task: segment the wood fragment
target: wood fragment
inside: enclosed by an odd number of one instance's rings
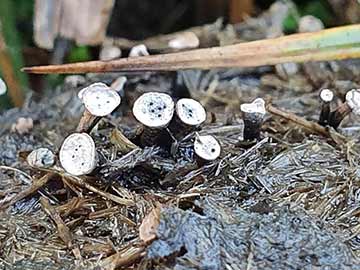
[[[314,33],[304,33],[291,35],[273,39],[262,40],[220,47],[209,48],[176,53],[122,59],[111,61],[94,61],[70,64],[32,67],[28,67],[21,69],[26,72],[42,74],[53,73],[77,73],[100,72],[129,71],[168,71],[186,69],[203,69],[237,67],[252,67],[266,65],[273,65],[282,63],[350,59],[360,57],[360,24],[334,28],[321,31]]]
[[[158,227],[160,223],[160,207],[157,207],[153,209],[145,216],[139,228],[139,238],[146,243],[148,243],[152,241],[156,238],[156,232]]]
[[[125,250],[121,252],[118,252],[102,260],[99,265],[102,269],[108,270],[112,270],[116,269],[120,267],[124,267],[130,265],[145,255],[145,251],[144,247],[136,247],[130,246]]]
[[[57,211],[55,207],[51,206],[49,202],[46,198],[42,197],[40,200],[40,202],[44,210],[56,224],[59,236],[68,248],[72,248],[72,236],[70,231],[62,219],[59,212]]]
[[[37,191],[48,183],[50,179],[51,179],[57,174],[53,173],[47,173],[39,179],[35,179],[31,186],[23,191],[14,196],[10,201],[3,203],[5,204],[0,205],[0,210],[3,210],[11,206],[17,202],[23,199]]]
[[[138,149],[139,147],[130,141],[119,129],[115,128],[111,131],[110,138],[110,142],[116,146],[116,147],[121,153],[126,154],[130,152],[135,149]]]
[[[279,116],[288,120],[307,129],[308,130],[321,135],[325,136],[329,136],[329,134],[325,127],[322,126],[315,122],[312,122],[305,119],[291,112],[281,110],[275,107],[270,104],[269,103],[266,107],[267,111],[275,115]]]

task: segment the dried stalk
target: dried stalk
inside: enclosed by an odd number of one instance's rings
[[[309,121],[293,113],[287,111],[281,110],[275,107],[274,107],[270,104],[268,104],[266,108],[268,112],[286,119],[311,131],[324,136],[329,136],[329,134],[326,128],[318,124],[319,123]]]
[[[25,72],[42,74],[49,73],[77,73],[100,72],[129,71],[164,71],[186,69],[203,69],[237,67],[252,67],[266,65],[271,65],[289,62],[300,62],[348,59],[360,57],[360,24],[334,28],[313,33],[304,33],[291,35],[273,39],[256,41],[221,47],[216,47],[176,53],[122,59],[111,61],[94,61],[72,64],[30,67],[23,68]]]

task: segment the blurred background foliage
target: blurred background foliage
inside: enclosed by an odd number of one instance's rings
[[[193,6],[196,1],[186,0],[169,0],[140,1],[122,0],[116,0],[112,16],[107,31],[112,35],[135,39],[142,39],[153,35],[171,32],[214,21],[219,14],[206,13],[207,1],[199,0],[200,4]],[[53,58],[52,52],[36,47],[33,38],[33,17],[35,0],[0,0],[0,16],[1,34],[6,44],[6,51],[9,56],[13,73],[24,94],[29,89],[39,92],[52,87],[61,81],[62,77],[54,76],[43,79],[38,76],[30,77],[19,71],[25,65],[35,65],[51,63]],[[296,32],[298,19],[302,16],[310,14],[320,19],[328,27],[337,24],[333,9],[327,0],[294,0],[294,11],[283,21],[283,26],[286,33]],[[60,61],[69,62],[87,61],[98,58],[99,47],[79,46],[72,42],[68,42],[68,50],[65,57]],[[270,6],[275,1],[259,0],[251,0],[253,7],[250,16],[255,16]],[[13,85],[8,85],[8,93],[0,97],[0,111],[13,106],[14,102],[8,97]],[[221,14],[226,22],[230,21],[227,10]],[[0,64],[0,77],[4,78],[5,67]],[[166,18],[158,15],[159,9],[169,14]],[[176,13],[170,14],[176,5]],[[123,16],[129,13],[133,16]]]

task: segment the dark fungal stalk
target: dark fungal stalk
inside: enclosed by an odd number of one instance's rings
[[[243,138],[244,141],[250,141],[257,140],[260,136],[260,132],[264,117],[266,112],[265,105],[265,101],[261,98],[257,98],[251,103],[245,103],[240,106],[240,110],[241,110],[244,123],[244,127]]]
[[[321,110],[318,123],[323,126],[324,126],[328,125],[329,121],[330,113],[331,107],[330,109],[330,104],[333,99],[334,95],[332,91],[328,89],[323,89],[320,94],[320,98],[322,103],[321,106]]]

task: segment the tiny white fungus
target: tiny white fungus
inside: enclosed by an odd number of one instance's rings
[[[114,59],[120,58],[122,53],[120,48],[116,46],[110,45],[105,45],[100,49],[99,59],[103,61],[106,61]]]
[[[144,56],[148,56],[149,54],[149,53],[146,46],[144,44],[140,44],[135,46],[130,50],[129,57],[135,57]]]
[[[177,115],[182,122],[188,125],[195,126],[202,124],[206,119],[206,112],[203,106],[197,101],[193,99],[186,98],[182,98],[177,102],[176,107],[176,111]]]
[[[201,158],[207,161],[211,161],[214,160],[220,156],[221,149],[220,145],[216,139],[213,136],[209,135],[199,136],[201,135],[196,134],[196,136],[194,144],[194,150],[197,155]]]
[[[161,128],[167,126],[171,120],[173,116],[174,110],[174,103],[172,99],[169,95],[162,93],[154,92],[150,92],[142,95],[136,100],[133,106],[133,113],[136,119],[144,125],[148,127]]]
[[[7,91],[7,87],[4,81],[0,78],[0,96],[6,93]]]
[[[88,134],[84,133],[73,133],[66,138],[63,143],[60,150],[59,156],[60,162],[65,171],[73,175],[77,176],[87,174],[93,171],[96,166],[97,161],[96,156],[95,144],[92,138]]]
[[[360,115],[360,89],[353,89],[349,91],[348,91],[346,95],[346,102],[351,109],[354,114],[359,115]]]
[[[196,48],[199,46],[200,42],[198,38],[195,33],[188,31],[178,35],[173,39],[168,42],[168,46],[171,48],[180,50],[181,49],[185,49]]]
[[[242,112],[247,113],[258,113],[264,115],[265,115],[266,111],[265,105],[265,101],[261,98],[257,98],[251,103],[247,103],[241,104],[240,109]]]
[[[298,32],[302,33],[309,32],[316,32],[324,29],[324,25],[322,21],[316,17],[311,15],[307,15],[300,18],[299,23]]]
[[[27,162],[31,167],[40,168],[47,168],[51,167],[54,163],[55,161],[55,157],[52,151],[46,148],[39,148],[37,149],[32,151],[27,157]]]
[[[118,93],[114,90],[106,85],[102,83],[95,83],[83,89],[78,93],[78,97],[82,100],[86,108],[92,115],[97,116],[105,116],[109,114],[115,110],[115,108],[119,106],[121,99]]]
[[[331,90],[327,89],[323,89],[320,94],[320,96],[321,100],[325,102],[329,102],[333,100],[334,96],[333,92]]]

